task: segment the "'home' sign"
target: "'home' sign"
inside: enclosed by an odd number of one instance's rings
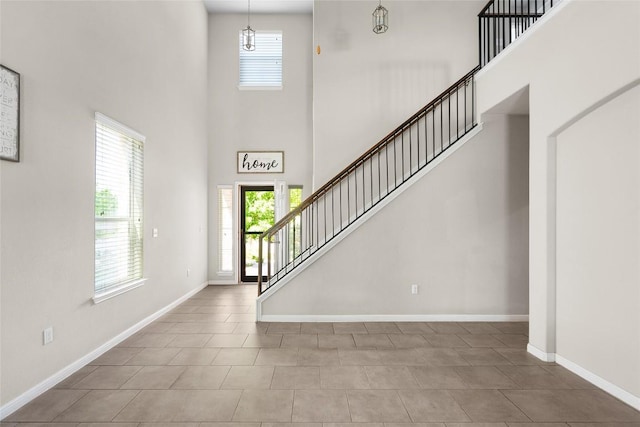
[[[237,154],[237,169],[238,173],[284,173],[284,151],[253,152],[251,151],[244,152],[239,151]]]

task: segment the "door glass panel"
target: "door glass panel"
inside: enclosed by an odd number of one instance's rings
[[[245,246],[245,256],[244,263],[245,261],[244,273],[248,280],[253,280],[257,279],[258,273],[258,254],[259,252],[258,247],[260,234],[245,234],[244,244]],[[267,267],[266,263],[263,263],[263,275],[267,275]],[[263,257],[266,261],[266,252]]]
[[[246,282],[257,281],[258,271],[259,239],[262,233],[272,227],[275,222],[275,198],[272,186],[261,186],[259,187],[242,187],[242,201],[241,224],[243,237],[242,242],[241,265],[241,281]],[[266,264],[263,264],[263,276],[267,275],[268,269]],[[262,258],[267,260],[266,248]]]
[[[267,191],[245,191],[245,230],[249,232],[264,232],[275,224],[275,199],[273,190]]]

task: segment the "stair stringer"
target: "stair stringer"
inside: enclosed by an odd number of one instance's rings
[[[288,284],[304,271],[327,253],[334,247],[363,225],[399,196],[418,182],[449,157],[471,140],[482,131],[483,127],[482,123],[478,123],[473,129],[444,151],[421,170],[408,179],[381,201],[352,223],[332,240],[306,259],[278,282],[257,298],[256,303],[256,321],[279,321],[272,317],[265,319],[262,313],[262,303],[267,300]],[[318,321],[316,317],[313,317],[314,321]],[[488,321],[494,317],[485,319]],[[478,318],[474,316],[474,321]]]

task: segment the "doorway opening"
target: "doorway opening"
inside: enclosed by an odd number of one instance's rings
[[[238,186],[240,219],[239,224],[239,273],[240,282],[257,282],[258,276],[258,248],[260,236],[291,210],[296,208],[302,202],[302,185],[288,185],[282,181],[276,181],[275,185],[256,183]],[[266,274],[268,270],[267,263],[263,263],[262,271]],[[276,262],[277,255],[272,261],[272,269]],[[268,279],[263,276],[264,280]]]
[[[273,185],[261,185],[259,186],[242,186],[240,193],[240,205],[241,209],[240,216],[240,277],[242,282],[257,282],[258,278],[258,247],[260,235],[275,224],[275,197]],[[266,265],[263,265],[263,271],[267,271]]]

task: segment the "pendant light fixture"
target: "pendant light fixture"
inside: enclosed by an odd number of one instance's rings
[[[248,16],[247,21],[248,23],[246,28],[242,30],[242,46],[243,50],[248,51],[255,51],[255,31],[250,26],[250,0],[248,0]]]
[[[381,5],[381,0],[379,0],[379,4],[373,12],[372,14],[373,32],[379,34],[386,32],[388,28],[388,10]]]

